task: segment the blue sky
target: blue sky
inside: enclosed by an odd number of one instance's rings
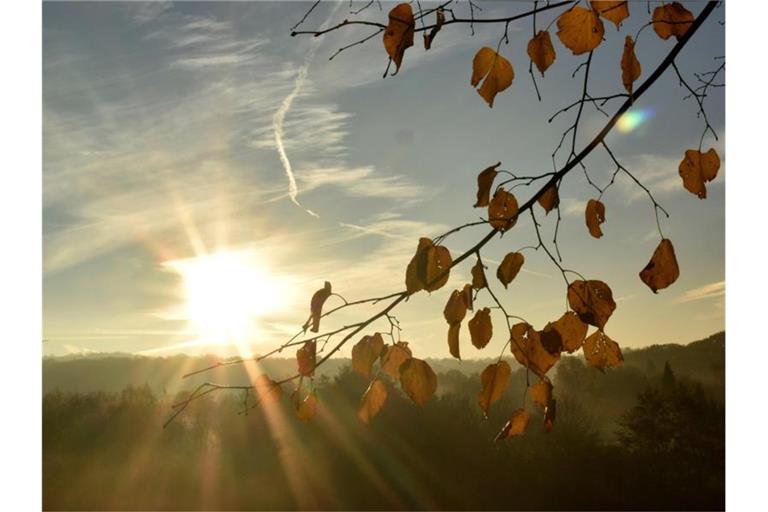
[[[420,236],[434,236],[452,226],[477,219],[485,212],[473,208],[477,172],[501,160],[504,168],[528,174],[552,170],[551,153],[571,118],[546,119],[579,96],[582,75],[570,76],[584,58],[571,55],[552,34],[558,60],[539,82],[544,101],[538,102],[527,72],[526,44],[531,35],[530,19],[510,26],[510,42],[500,50],[513,64],[517,77],[490,109],[469,85],[472,57],[481,46],[495,46],[504,27],[479,25],[472,37],[467,26],[453,25],[440,32],[428,53],[418,43],[407,51],[399,75],[382,80],[387,58],[379,36],[328,61],[334,50],[370,32],[360,28],[341,30],[321,38],[290,37],[290,28],[312,4],[295,2],[217,3],[54,3],[43,4],[44,256],[44,331],[46,355],[98,350],[168,354],[176,350],[230,353],[234,347],[189,344],[198,335],[184,314],[188,299],[177,262],[225,250],[248,256],[269,272],[270,287],[241,291],[263,305],[278,299],[268,296],[280,287],[280,307],[256,317],[248,342],[257,353],[291,336],[307,316],[310,295],[328,279],[349,300],[402,290],[405,269]],[[605,331],[623,346],[692,341],[724,328],[724,230],[725,138],[723,89],[714,89],[706,109],[721,140],[706,139],[703,148],[716,147],[723,164],[704,202],[684,190],[676,169],[685,149],[697,147],[703,123],[671,70],[632,108],[650,118],[632,131],[612,133],[607,140],[619,159],[650,188],[672,217],[661,225],[675,246],[682,273],[674,285],[654,296],[637,277],[658,242],[653,209],[641,190],[623,177],[606,193],[605,237],[593,240],[584,226],[583,205],[596,195],[580,172],[571,173],[561,186],[562,214],[559,240],[566,266],[610,284],[619,305]],[[545,254],[528,251],[524,271],[502,295],[508,309],[540,327],[563,314],[564,282]],[[448,356],[443,308],[449,292],[468,280],[471,263],[457,267],[447,286],[435,293],[415,295],[396,312],[404,330],[402,335],[421,356]],[[644,3],[633,3],[621,34],[606,22],[606,39],[595,52],[589,87],[595,96],[622,92],[620,62],[625,31],[632,34],[649,18]],[[686,77],[716,68],[724,51],[723,8],[719,8],[679,56],[678,65]],[[485,258],[492,274],[504,254],[536,241],[528,218],[489,246]],[[674,44],[645,29],[636,46],[644,78]],[[320,217],[316,218],[291,201],[288,181],[275,139],[275,114],[283,108],[282,142],[296,181],[299,202]],[[347,2],[315,8],[305,27],[317,27],[350,16]],[[592,180],[607,184],[614,167],[602,152],[586,161]],[[446,242],[455,255],[473,244],[487,228],[465,229]],[[586,107],[577,149],[601,127],[605,116]],[[489,351],[474,350],[463,331],[465,356],[494,356],[506,340],[499,320]],[[482,16],[489,18],[530,6],[485,4]],[[361,16],[385,23],[391,3],[380,12],[374,5]],[[553,213],[545,218],[537,211],[549,239],[554,228]],[[371,312],[366,308],[338,319],[346,322]],[[533,190],[521,189],[517,197],[523,201]],[[549,23],[554,15],[542,14],[538,23]]]

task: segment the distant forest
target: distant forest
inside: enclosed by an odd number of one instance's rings
[[[366,383],[342,358],[316,381],[321,412],[307,425],[295,418],[286,393],[277,416],[256,408],[243,415],[243,397],[238,392],[196,402],[176,421],[163,430],[172,402],[200,381],[180,382],[181,373],[204,364],[204,359],[181,356],[168,358],[104,357],[48,358],[44,361],[43,432],[43,496],[45,509],[176,509],[345,509],[354,510],[423,509],[647,509],[716,510],[725,508],[724,332],[687,345],[659,345],[625,352],[625,367],[601,373],[574,356],[562,359],[553,378],[558,406],[554,429],[546,434],[536,413],[523,437],[495,444],[492,437],[517,406],[527,379],[523,368],[515,372],[504,398],[493,405],[486,420],[477,404],[479,373],[488,361],[429,361],[438,374],[438,396],[421,409],[395,390],[370,426],[363,426],[354,414]],[[246,376],[236,367],[204,378],[215,381],[246,382]],[[295,361],[276,361],[268,371],[289,373]]]

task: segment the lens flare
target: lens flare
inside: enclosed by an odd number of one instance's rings
[[[630,133],[648,121],[653,115],[653,110],[649,107],[644,109],[640,109],[625,113],[619,119],[617,123],[617,129],[622,133]]]

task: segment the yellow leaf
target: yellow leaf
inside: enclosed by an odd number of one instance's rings
[[[532,386],[531,387],[531,397],[534,403],[545,409],[549,404],[552,398],[552,393],[553,387],[550,381],[546,380],[540,380],[540,382]]]
[[[412,357],[412,353],[408,346],[408,342],[402,341],[390,346],[386,346],[381,356],[381,369],[390,376],[395,379],[399,379],[400,373],[400,368],[403,363]]]
[[[672,2],[658,7],[654,10],[652,18],[654,30],[660,38],[665,40],[674,35],[678,40],[685,34],[692,24],[694,20],[694,15],[678,2]]]
[[[436,375],[429,365],[425,361],[415,358],[411,358],[404,363],[400,369],[400,379],[401,385],[406,394],[419,406],[423,406],[434,394],[437,388],[437,379]]]
[[[556,364],[560,357],[559,353],[552,354],[546,350],[541,342],[540,333],[527,323],[519,323],[512,326],[511,333],[511,351],[517,361],[522,365],[529,368],[541,378]]]
[[[489,222],[493,228],[503,232],[513,227],[517,221],[518,215],[518,204],[515,196],[511,193],[506,191],[502,188],[498,188],[488,206],[488,212]]]
[[[603,236],[600,226],[605,220],[605,207],[603,203],[597,200],[590,199],[587,204],[585,211],[585,216],[586,224],[591,235],[596,238],[599,238]]]
[[[297,351],[296,355],[298,367],[298,373],[303,376],[312,377],[314,373],[316,358],[316,343],[313,339],[312,341],[308,341]]]
[[[527,410],[523,409],[518,409],[513,413],[511,417],[497,435],[494,442],[498,442],[508,438],[516,437],[522,435],[526,430],[529,420],[529,414]]]
[[[353,369],[365,377],[370,379],[372,375],[372,367],[376,359],[379,358],[384,347],[384,343],[380,333],[376,333],[372,336],[366,335],[356,344],[352,347],[352,363]]]
[[[445,21],[445,15],[443,9],[439,8],[436,12],[436,23],[432,29],[430,30],[429,34],[424,34],[424,42],[425,50],[429,50],[436,35],[440,31],[442,26]]]
[[[641,76],[641,66],[635,54],[634,48],[635,44],[632,39],[628,34],[625,38],[624,50],[621,61],[622,78],[622,82],[625,88],[631,97],[633,90],[633,83]]]
[[[312,323],[311,332],[318,332],[319,328],[320,318],[322,314],[322,308],[325,302],[332,293],[330,282],[326,281],[323,289],[320,289],[313,294],[311,301],[311,315]]]
[[[508,385],[511,375],[511,369],[508,363],[504,361],[500,361],[497,363],[488,365],[480,375],[482,388],[478,396],[478,403],[487,418],[488,409],[491,405],[502,397]]]
[[[476,348],[481,349],[487,345],[492,337],[492,323],[490,313],[490,309],[486,307],[476,312],[473,318],[469,320],[468,325],[472,343]]]
[[[507,254],[502,261],[497,270],[497,277],[504,286],[506,288],[511,281],[515,279],[525,261],[524,255],[519,252],[513,252]]]
[[[473,71],[471,81],[471,86],[476,87],[480,80],[485,78],[481,86],[477,91],[492,108],[496,94],[504,90],[510,86],[514,78],[514,72],[511,63],[505,58],[488,47],[483,47],[476,54],[473,60]]]
[[[376,379],[369,385],[362,398],[357,414],[359,419],[366,424],[381,411],[387,397],[387,392],[385,384],[381,380]]]
[[[651,259],[645,267],[639,274],[642,281],[656,294],[659,289],[663,289],[674,283],[679,276],[679,269],[673,246],[670,240],[666,239],[662,239],[655,251]]]
[[[623,365],[623,356],[620,348],[618,344],[607,336],[602,330],[598,330],[586,339],[583,348],[584,355],[588,363],[595,368],[602,370],[607,367],[615,367]]]
[[[600,45],[604,32],[604,26],[597,13],[591,9],[587,9],[576,6],[563,13],[557,20],[558,31],[557,35],[563,44],[572,51],[574,55],[578,55],[592,51]]]
[[[595,280],[584,281],[582,280],[576,280],[569,285],[567,296],[570,307],[580,318],[584,322],[602,329],[605,325],[615,309],[616,305],[613,299],[611,290],[607,284],[601,281]]]
[[[489,204],[490,194],[490,190],[497,173],[496,168],[502,164],[499,161],[498,163],[485,169],[478,174],[477,181],[478,188],[477,193],[477,200],[473,207],[487,207]]]
[[[406,270],[406,286],[408,293],[414,293],[420,290],[434,291],[444,286],[448,279],[452,260],[449,250],[443,246],[435,246],[430,239],[421,237],[417,249]]]
[[[414,18],[411,6],[407,3],[401,3],[394,7],[389,13],[389,22],[384,32],[383,41],[387,53],[394,62],[396,66],[395,75],[399,70],[403,56],[406,49],[413,45],[414,29],[415,27]]]
[[[553,184],[545,190],[545,192],[539,197],[538,202],[541,207],[545,210],[545,214],[548,214],[552,209],[556,208],[559,204],[559,196],[557,186]]]
[[[528,42],[527,51],[528,55],[542,75],[555,62],[556,54],[548,31],[540,31]]]
[[[686,150],[684,158],[679,165],[679,174],[683,180],[683,184],[686,189],[700,198],[703,199],[707,197],[707,193],[705,183],[714,180],[719,170],[720,164],[720,159],[715,149],[711,148],[705,153],[695,149]]]
[[[317,410],[317,399],[315,393],[310,393],[300,402],[298,404],[296,408],[296,413],[298,417],[301,421],[307,422],[311,420],[315,415]]]
[[[487,287],[487,283],[484,272],[484,268],[480,261],[478,260],[475,266],[473,266],[471,270],[472,280],[472,287],[477,290]]]
[[[601,1],[593,0],[590,2],[593,9],[602,17],[612,22],[616,25],[617,30],[619,29],[623,20],[629,17],[628,1]]]

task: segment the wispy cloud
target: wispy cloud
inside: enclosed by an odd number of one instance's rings
[[[677,298],[676,302],[681,303],[702,300],[724,297],[725,293],[725,281],[718,281],[696,288],[687,291]]]

